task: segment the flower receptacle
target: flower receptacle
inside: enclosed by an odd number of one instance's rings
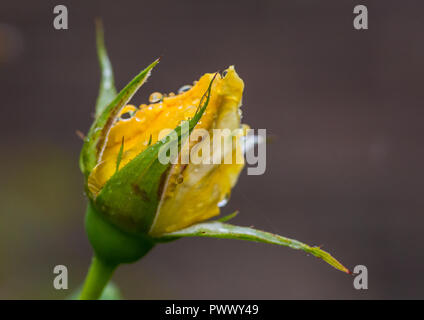
[[[85,228],[90,242],[94,250],[96,257],[100,259],[105,263],[112,265],[117,265],[123,263],[131,263],[137,261],[151,250],[155,244],[154,240],[146,235],[140,234],[133,234],[124,231],[111,224],[93,205],[89,200],[85,218]]]

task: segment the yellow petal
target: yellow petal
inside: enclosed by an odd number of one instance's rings
[[[125,141],[124,150],[120,164],[120,169],[148,147],[150,141],[152,145],[158,141],[159,133],[165,129],[173,130],[183,121],[193,117],[199,104],[200,100],[207,89],[214,74],[205,74],[199,80],[190,90],[178,95],[171,95],[165,98],[160,102],[147,105],[144,104],[137,108],[131,105],[125,106],[120,113],[109,133],[106,140],[106,147],[100,157],[97,165],[91,173],[88,179],[88,187],[95,196],[116,171],[116,162],[121,145],[123,136]],[[206,111],[202,117],[201,121],[197,124],[196,128],[209,128],[215,119],[217,113],[216,111],[220,103],[221,96],[212,93],[210,101]],[[222,80],[219,75],[213,84],[212,92],[216,92]]]
[[[151,235],[158,236],[164,233],[178,230],[193,224],[210,218],[219,214],[218,203],[225,200],[230,194],[232,188],[235,184],[244,165],[244,160],[242,156],[240,142],[241,135],[240,132],[236,135],[229,138],[233,140],[233,148],[229,150],[232,161],[228,164],[195,164],[191,162],[187,165],[175,165],[167,182],[165,191],[155,220],[150,231]],[[203,141],[199,143],[209,143],[215,158],[217,150],[212,148],[214,139],[218,139],[217,135],[212,135],[212,129],[226,129],[235,130],[240,128],[240,117],[239,110],[244,86],[243,82],[238,76],[233,67],[229,67],[225,77],[218,82],[216,90],[212,92],[211,97],[215,97],[214,102],[209,104],[207,110],[213,109],[216,114],[216,119],[209,128],[212,137],[210,141]],[[227,154],[222,149],[218,156],[222,161]]]

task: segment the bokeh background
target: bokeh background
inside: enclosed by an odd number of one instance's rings
[[[423,189],[423,102],[424,54],[422,1],[269,1],[265,0],[249,1],[22,1],[2,0],[0,4],[0,153],[0,299],[63,299],[82,283],[92,252],[83,229],[84,209],[83,180],[78,167],[78,157],[82,143],[74,131],[87,131],[90,125],[99,82],[99,70],[95,53],[94,18],[101,17],[105,25],[106,42],[113,65],[118,89],[122,88],[137,72],[158,56],[162,56],[161,63],[133,102],[141,105],[152,91],[174,91],[205,73],[223,69],[233,63],[246,84],[243,103],[244,121],[254,128],[266,128],[273,141],[267,146],[267,172],[261,176],[248,176],[244,172],[224,213],[237,209],[241,212],[234,222],[241,225],[250,225],[324,247],[351,268],[358,264],[367,265],[369,272],[369,290],[358,291],[353,288],[353,278],[335,270],[319,260],[288,248],[231,240],[185,239],[157,247],[141,261],[119,268],[114,277],[127,299],[167,299],[355,299],[424,298]],[[353,28],[353,6],[367,4],[369,12],[369,31],[358,31]],[[69,291],[58,291],[53,288],[53,266],[65,264],[69,271]],[[69,12],[69,29],[60,31],[53,29],[53,7],[59,4],[67,5]]]

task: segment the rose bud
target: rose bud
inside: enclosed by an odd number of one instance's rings
[[[118,264],[136,261],[145,254],[157,243],[163,243],[183,237],[209,237],[247,240],[281,245],[303,250],[323,259],[337,269],[349,273],[347,269],[329,254],[318,247],[312,247],[294,240],[251,228],[235,226],[226,223],[234,214],[217,220],[209,220],[220,214],[220,208],[227,200],[244,165],[242,149],[244,132],[247,127],[240,124],[240,110],[244,84],[232,65],[221,74],[217,73],[207,73],[191,86],[183,86],[177,94],[152,93],[148,103],[137,106],[128,104],[135,93],[147,79],[159,60],[155,61],[142,71],[118,94],[115,90],[111,66],[104,47],[102,31],[98,29],[98,52],[102,73],[100,92],[96,107],[96,118],[85,139],[80,159],[80,166],[85,178],[85,188],[89,201],[86,217],[86,231],[95,252],[95,258],[82,294],[82,298],[91,298],[99,295],[103,286],[92,286],[100,274],[110,275]],[[231,147],[220,148],[221,131],[230,132],[224,138]],[[105,284],[109,277],[104,276]]]

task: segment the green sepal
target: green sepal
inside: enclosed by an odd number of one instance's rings
[[[105,140],[114,122],[121,109],[129,102],[132,97],[147,79],[149,76],[152,69],[159,63],[159,59],[157,59],[135,77],[113,100],[101,113],[95,120],[92,125],[87,136],[86,135],[80,157],[80,166],[81,170],[85,176],[87,178],[90,173],[97,163],[99,157],[105,145]]]
[[[99,64],[101,72],[100,84],[98,97],[96,102],[95,117],[97,118],[104,110],[111,101],[116,97],[117,93],[114,82],[114,78],[112,66],[108,56],[106,48],[104,42],[104,35],[103,28],[101,20],[96,20],[96,38],[97,52]]]
[[[104,32],[102,22],[100,19],[97,19],[95,24],[96,28],[96,41],[97,53],[100,70],[100,83],[98,96],[96,101],[95,112],[95,118],[97,119],[116,96],[117,93],[114,81],[114,76],[112,66],[108,56],[106,48],[104,42]],[[87,156],[83,156],[83,152],[81,152],[79,163],[81,171],[88,177],[89,170],[86,170],[86,165],[85,163]]]
[[[212,79],[207,90],[201,100],[198,109],[193,117],[188,123],[188,128],[184,129],[182,123],[173,131],[177,134],[169,134],[165,137],[149,147],[138,155],[111,177],[106,183],[94,201],[94,204],[98,210],[105,214],[110,221],[124,230],[137,233],[148,233],[153,222],[158,208],[169,171],[173,164],[171,163],[161,163],[159,159],[159,153],[166,148],[167,144],[176,144],[179,151],[185,139],[187,138],[201,118],[209,102],[212,84],[215,79]]]
[[[89,201],[87,208],[85,219],[85,228],[90,242],[97,257],[106,263],[112,265],[117,265],[123,263],[131,263],[136,261],[149,252],[153,247],[155,243],[153,239],[148,236],[128,233],[119,229],[106,220],[104,216],[96,210],[94,206]]]
[[[165,234],[155,240],[165,242],[183,237],[206,237],[228,239],[232,239],[245,240],[279,245],[289,247],[293,249],[302,250],[317,257],[322,259],[335,268],[346,273],[350,273],[351,272],[337,260],[325,251],[315,246],[310,246],[301,242],[281,236],[247,227],[236,226],[216,221],[211,222],[200,223],[181,230]]]

